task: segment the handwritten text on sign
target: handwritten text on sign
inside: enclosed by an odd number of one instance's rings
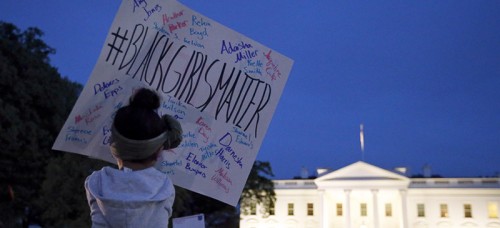
[[[176,185],[201,193],[232,205],[236,205],[270,122],[291,68],[292,61],[284,56],[221,25],[173,0],[124,0],[111,27],[96,65],[90,77],[54,145],[54,149],[82,154],[112,162],[115,162],[109,151],[112,121],[116,110],[126,105],[131,94],[139,87],[148,87],[157,91],[163,98],[158,114],[170,114],[180,121],[184,130],[183,141],[178,148],[164,152],[157,168],[169,175]]]

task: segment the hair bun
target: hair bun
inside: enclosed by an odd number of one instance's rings
[[[160,106],[160,98],[158,94],[154,91],[149,89],[144,88],[140,88],[142,89],[137,90],[135,94],[130,98],[129,102],[131,107],[136,107],[155,110],[159,108]]]
[[[162,119],[167,127],[167,139],[165,143],[164,144],[165,149],[172,149],[178,147],[182,141],[183,135],[182,137],[183,132],[182,127],[178,120],[167,114],[166,114],[162,116]]]

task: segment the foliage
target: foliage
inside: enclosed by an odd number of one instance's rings
[[[43,34],[39,29],[30,28],[23,32],[13,25],[8,23],[0,22],[0,145],[2,145],[0,165],[0,200],[0,222],[7,226],[13,226],[20,221],[23,214],[36,211],[33,204],[38,195],[44,176],[44,169],[50,158],[54,156],[51,147],[54,140],[81,89],[80,85],[60,76],[55,68],[49,65],[49,54],[55,53],[53,49],[46,45],[40,38]]]
[[[250,173],[247,181],[243,190],[240,202],[240,206],[243,213],[247,213],[251,202],[263,205],[274,205],[276,199],[274,189],[274,184],[270,178],[273,177],[273,174],[271,166],[269,162],[255,161],[252,169]],[[264,206],[262,209],[261,213],[265,215],[269,215],[270,211],[270,207]]]
[[[206,227],[237,227],[238,223],[238,215],[236,209],[234,207],[203,195],[176,186],[176,197],[171,218],[183,217],[203,213],[205,218]]]
[[[42,185],[41,196],[37,203],[40,208],[44,208],[40,219],[47,225],[55,227],[90,227],[91,223],[90,216],[90,211],[86,199],[86,194],[84,188],[84,182],[87,176],[96,170],[100,169],[104,166],[109,164],[102,161],[92,159],[76,154],[64,153],[64,155],[55,158],[50,161],[47,167],[46,174],[47,178]]]

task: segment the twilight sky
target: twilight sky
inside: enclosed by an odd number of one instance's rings
[[[274,0],[235,1],[225,0],[179,0],[186,6],[294,60],[294,65],[257,159],[270,162],[277,179],[291,178],[299,175],[302,167],[307,168],[312,176],[318,167],[337,169],[362,159],[359,136],[359,125],[364,124],[365,142],[364,161],[386,169],[402,166],[409,167],[411,175],[421,173],[424,165],[429,163],[434,173],[447,177],[491,176],[500,171],[500,1],[463,0],[443,1],[296,1]],[[96,62],[115,14],[121,2],[117,0],[56,1],[1,0],[0,5],[0,20],[14,24],[23,30],[29,27],[37,27],[45,33],[43,40],[57,51],[51,58],[51,62],[62,75],[85,85]]]

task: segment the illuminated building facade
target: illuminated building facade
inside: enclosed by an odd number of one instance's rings
[[[241,214],[240,228],[330,228],[334,227],[349,228],[375,228],[472,227],[500,227],[500,177],[482,178],[409,178],[402,174],[390,171],[360,161],[334,171],[318,170],[319,177],[312,179],[275,180],[276,202],[272,205],[252,205],[248,214]],[[270,208],[270,214],[263,215],[260,209],[265,206]]]

